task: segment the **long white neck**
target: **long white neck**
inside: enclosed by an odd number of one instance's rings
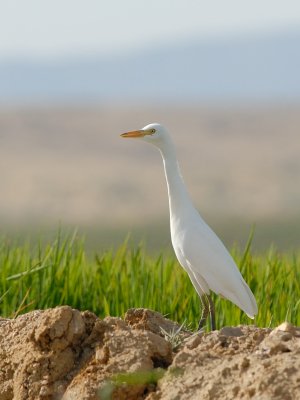
[[[163,160],[164,167],[168,190],[170,214],[171,219],[175,218],[177,219],[186,216],[191,213],[195,213],[195,210],[189,196],[183,181],[177,159],[175,149],[173,144],[170,139],[166,145],[161,147],[160,150]]]

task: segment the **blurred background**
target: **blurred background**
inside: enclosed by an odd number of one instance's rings
[[[142,127],[151,122],[160,122],[168,128],[175,141],[184,178],[195,204],[204,218],[230,247],[235,244],[244,246],[251,229],[255,229],[253,247],[259,251],[268,249],[271,244],[281,251],[299,249],[300,241],[300,5],[298,1],[254,0],[245,3],[238,0],[186,1],[172,0],[145,2],[138,0],[119,1],[29,0],[25,2],[0,0],[0,175],[1,185],[0,208],[1,233],[21,237],[43,233],[47,236],[61,227],[67,230],[76,227],[86,238],[88,248],[93,251],[118,245],[130,231],[133,244],[145,240],[150,251],[167,251],[170,247],[167,192],[159,153],[153,148],[137,141],[122,140],[119,133]]]

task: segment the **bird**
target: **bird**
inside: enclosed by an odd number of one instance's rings
[[[171,241],[176,256],[180,264],[187,273],[194,287],[200,298],[202,311],[198,326],[198,330],[204,329],[209,315],[211,331],[216,329],[215,307],[211,295],[211,291],[229,300],[246,313],[249,318],[253,319],[258,312],[258,308],[254,295],[241,274],[235,262],[223,243],[200,215],[194,206],[184,183],[177,158],[175,146],[167,129],[157,123],[151,123],[143,128],[123,133],[120,137],[135,139],[154,145],[161,152],[168,192]]]

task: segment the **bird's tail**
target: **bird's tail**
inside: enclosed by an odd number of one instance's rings
[[[255,315],[258,313],[258,309],[257,305],[256,300],[251,290],[242,277],[242,283],[245,290],[246,298],[247,301],[240,302],[238,298],[236,304],[246,313],[249,318],[254,319]]]
[[[228,291],[221,293],[223,296],[231,301],[247,314],[248,318],[254,319],[254,318],[258,311],[257,304],[254,296],[251,290],[241,275],[240,280],[239,290],[232,291]]]
[[[251,290],[245,281],[243,279],[243,282],[242,282],[245,289],[246,290],[249,297],[251,303],[251,307],[252,309],[250,313],[248,313],[245,309],[245,313],[251,318],[254,319],[254,316],[258,313],[258,309],[257,305],[256,300]]]

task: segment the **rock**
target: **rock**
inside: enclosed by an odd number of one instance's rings
[[[169,333],[175,332],[180,329],[180,325],[172,321],[165,318],[158,312],[147,309],[138,308],[140,309],[129,309],[126,313],[124,319],[127,324],[135,329],[148,330],[156,334],[163,336],[162,329],[166,332]]]
[[[280,331],[284,332],[288,332],[293,335],[295,335],[296,331],[296,329],[293,325],[288,322],[285,321],[277,327],[271,332],[271,335],[275,334]]]
[[[243,336],[244,334],[241,329],[242,328],[236,327],[224,327],[219,331],[219,335],[226,336],[232,336],[236,337]]]

